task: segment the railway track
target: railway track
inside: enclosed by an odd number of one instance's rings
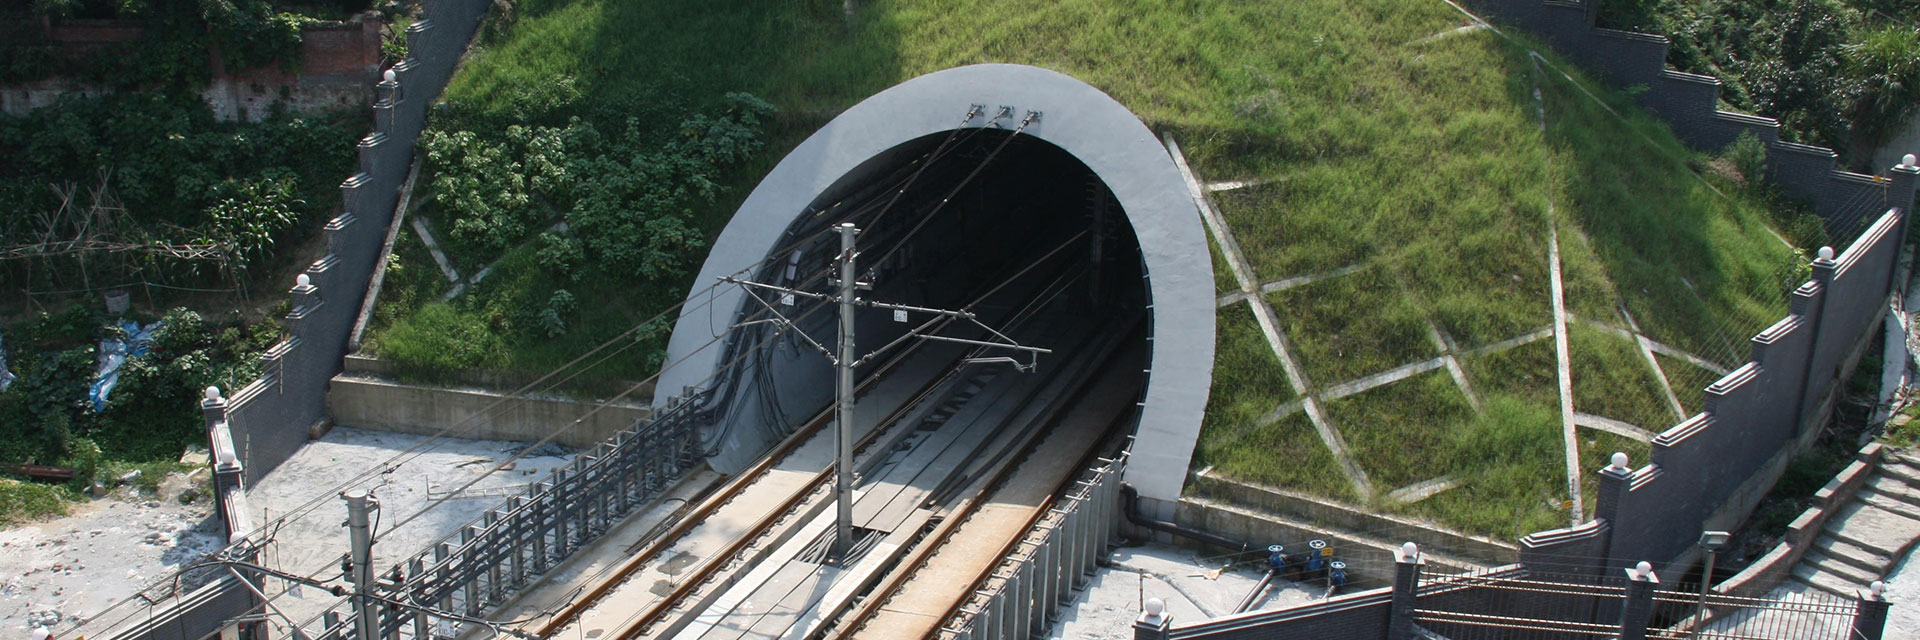
[[[1017,374],[1000,367],[957,367],[968,354],[938,343],[890,359],[862,382],[863,392],[912,384],[911,400],[891,410],[856,442],[856,465],[864,485],[882,484],[901,491],[878,506],[862,508],[863,535],[843,566],[825,564],[820,522],[830,522],[832,466],[812,458],[832,419],[823,411],[752,467],[684,510],[664,533],[633,548],[619,567],[539,627],[538,636],[603,640],[676,637],[840,636],[860,628],[969,516],[987,490],[1003,481],[1037,444],[1046,430],[1094,379],[1120,346],[1138,335],[1130,327],[1085,327],[1086,319],[1055,312],[1040,319],[1053,340],[1078,336],[1081,341],[1047,378]],[[790,579],[773,575],[789,564],[807,567],[797,579],[813,589],[803,606],[738,614],[758,585]],[[945,370],[949,373],[918,385],[898,380],[915,368]],[[861,486],[863,501],[873,497],[874,486]],[[897,476],[913,478],[910,482],[879,482]],[[729,623],[729,614],[753,619]]]

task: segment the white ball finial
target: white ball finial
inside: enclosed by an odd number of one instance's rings
[[[1628,455],[1623,452],[1614,452],[1610,459],[1611,464],[1610,468],[1617,470],[1624,470],[1628,469],[1630,460]]]
[[[300,287],[306,287],[311,285],[311,277],[307,274],[303,273],[296,276],[296,285]]]
[[[1816,255],[1819,260],[1823,260],[1830,261],[1834,259],[1835,253],[1831,246],[1822,246],[1817,250]]]
[[[1642,575],[1647,575],[1652,573],[1653,568],[1649,561],[1639,561],[1635,566],[1635,570]]]
[[[1875,580],[1869,584],[1869,591],[1876,599],[1884,595],[1885,588],[1885,584],[1883,581]]]
[[[397,78],[397,75],[393,69],[389,68],[383,72],[383,80],[390,83],[395,82]]]
[[[1148,599],[1145,604],[1145,611],[1148,616],[1157,619],[1163,614],[1165,606],[1163,600],[1157,597]]]
[[[209,385],[204,390],[204,397],[207,402],[217,402],[221,400],[221,396],[220,391],[217,386],[213,386]]]
[[[1917,162],[1920,162],[1920,158],[1917,158],[1915,154],[1909,153],[1902,156],[1902,166],[1909,167],[1915,167]]]
[[[1410,562],[1418,558],[1419,551],[1418,546],[1413,542],[1409,541],[1401,544],[1400,552],[1402,561]]]
[[[31,633],[32,640],[45,640],[52,634],[43,626],[35,625]]]

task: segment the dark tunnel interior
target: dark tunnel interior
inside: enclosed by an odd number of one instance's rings
[[[1019,343],[1055,350],[1036,357],[1041,370],[1073,357],[1101,335],[1116,334],[1139,347],[1134,359],[1143,361],[1149,299],[1138,242],[1125,214],[1106,185],[1076,157],[1042,139],[993,128],[948,131],[905,143],[866,161],[804,207],[753,280],[815,294],[837,294],[838,225],[850,222],[858,228],[856,259],[860,298],[904,305],[976,312],[980,323],[951,320],[931,333],[974,340],[995,340],[994,330]],[[755,456],[830,407],[835,380],[829,354],[835,348],[837,303],[801,295],[786,299],[777,291],[761,290],[740,309],[724,363],[738,362],[715,388],[707,439],[710,454]],[[892,346],[859,369],[859,376],[870,376],[890,354],[930,341],[901,336],[935,318],[932,314],[863,307],[856,315],[857,353],[862,356]],[[1004,349],[974,350],[976,358],[1035,358]],[[792,324],[769,321],[776,313]]]

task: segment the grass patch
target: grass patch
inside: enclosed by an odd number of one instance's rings
[[[1657,433],[1679,422],[1664,397],[1660,381],[1631,340],[1582,325],[1572,325],[1569,332],[1572,384],[1576,411],[1623,421]]]
[[[431,382],[449,382],[451,372],[476,368],[528,372],[553,370],[647,320],[648,302],[671,294],[666,291],[603,278],[571,278],[542,267],[536,247],[526,244],[505,254],[488,278],[453,300],[444,302],[424,294],[439,288],[430,277],[413,277],[399,289],[399,300],[412,296],[418,305],[411,313],[395,314],[383,331],[370,335],[367,348],[402,365],[405,378]],[[574,385],[560,389],[582,390],[593,381],[641,380],[657,369],[669,325],[663,321],[602,353],[612,355]],[[432,266],[404,263],[404,268],[422,271]]]
[[[1211,467],[1228,478],[1304,491],[1352,503],[1362,502],[1318,435],[1304,412],[1296,412],[1268,425],[1212,419],[1211,403],[1209,418],[1195,453],[1196,468]]]
[[[1617,325],[1624,323],[1620,313],[1620,297],[1590,239],[1577,225],[1565,220],[1557,220],[1558,241],[1566,312],[1575,317]]]
[[[1488,396],[1501,395],[1536,406],[1557,407],[1559,396],[1554,345],[1551,336],[1505,350],[1467,357],[1463,360],[1462,367],[1478,393]]]
[[[1776,235],[1768,224],[1769,213],[1746,200],[1727,195],[1693,172],[1705,160],[1685,150],[1666,127],[1616,93],[1600,94],[1609,103],[1604,107],[1559,76],[1545,73],[1540,84],[1548,118],[1547,141],[1553,151],[1555,203],[1590,241],[1592,252],[1626,308],[1649,337],[1712,359],[1734,361],[1745,359],[1747,338],[1786,314],[1786,295],[1804,259]],[[1603,292],[1583,287],[1580,314],[1601,304]]]
[[[1216,362],[1218,366],[1213,381],[1214,392],[1245,390],[1258,393],[1270,403],[1255,414],[1234,414],[1241,418],[1254,418],[1295,397],[1281,364],[1259,327],[1251,309],[1241,303],[1218,310],[1216,318]]]
[[[0,529],[19,524],[67,515],[67,503],[79,500],[79,496],[70,490],[60,486],[0,478]]]
[[[1373,254],[1372,239],[1366,234],[1352,232],[1352,220],[1335,215],[1296,215],[1285,206],[1304,198],[1300,190],[1320,190],[1329,186],[1307,178],[1255,185],[1214,194],[1214,198],[1261,283],[1324,272],[1364,261]]]
[[[1351,487],[1305,415],[1300,410],[1271,423],[1261,423],[1292,394],[1278,360],[1262,336],[1250,309],[1243,305],[1233,305],[1219,311],[1215,354],[1221,366],[1215,373],[1202,436],[1195,452],[1195,467],[1211,466],[1231,478],[1308,491],[1355,502]]]
[[[1424,315],[1407,295],[1399,278],[1388,268],[1372,267],[1267,295],[1312,385],[1326,386],[1376,374],[1438,354],[1430,342]]]
[[[438,300],[451,286],[433,259],[427,247],[409,226],[403,226],[396,238],[393,250],[389,257],[371,328],[376,333],[393,325],[398,318],[412,313],[429,303]]]
[[[1412,504],[1388,505],[1388,510],[1434,519],[1466,531],[1504,539],[1515,539],[1535,531],[1564,526],[1565,520],[1558,506],[1565,494],[1558,411],[1548,406],[1500,394],[1486,396],[1483,413],[1448,431],[1442,451],[1456,463],[1451,473],[1463,485]]]
[[[1406,485],[1438,477],[1452,472],[1466,461],[1458,456],[1435,454],[1444,451],[1450,454],[1449,438],[1460,426],[1474,420],[1474,413],[1466,398],[1444,370],[1436,370],[1324,404],[1326,413],[1345,439],[1350,453],[1381,494]]]

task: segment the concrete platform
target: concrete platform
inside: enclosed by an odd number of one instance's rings
[[[1198,555],[1190,550],[1157,543],[1115,550],[1109,567],[1101,568],[1054,625],[1046,637],[1052,640],[1132,640],[1132,620],[1139,614],[1146,599],[1161,598],[1176,625],[1227,615],[1258,582],[1263,572],[1248,563],[1222,569],[1226,558]],[[1325,588],[1277,580],[1266,596],[1256,603],[1253,610],[1279,609],[1322,599]]]

